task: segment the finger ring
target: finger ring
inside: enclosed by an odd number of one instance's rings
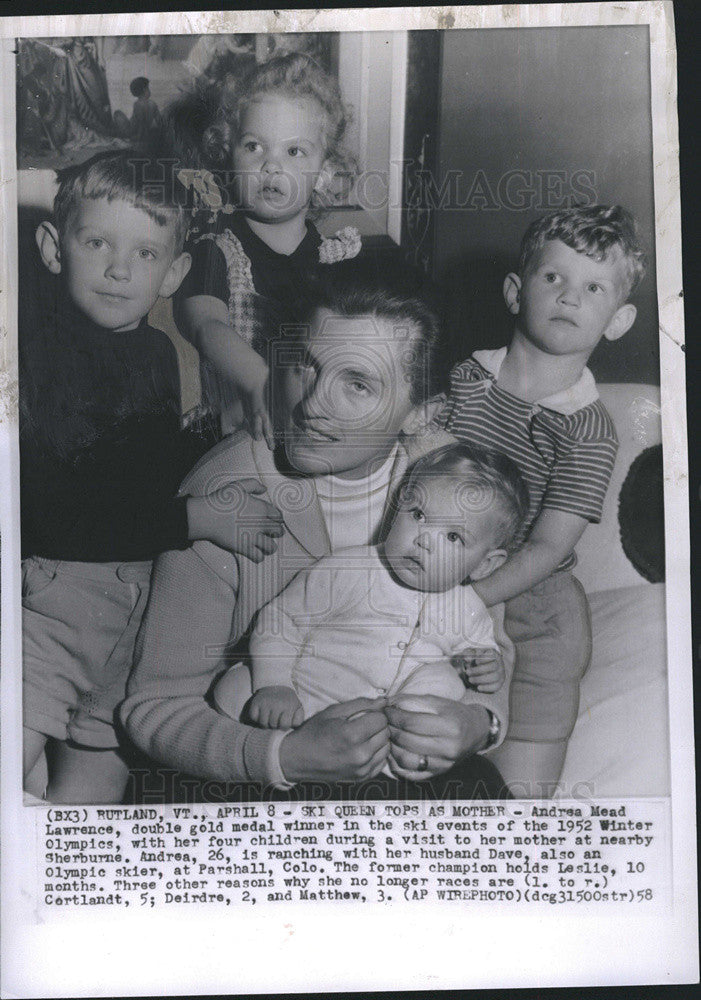
[[[428,768],[428,760],[426,756],[420,756],[417,768],[418,771],[426,771]]]

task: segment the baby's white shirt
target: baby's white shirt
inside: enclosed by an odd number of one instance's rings
[[[278,685],[293,687],[308,717],[329,705],[355,698],[428,693],[458,700],[465,694],[465,687],[449,659],[470,646],[497,648],[491,615],[471,586],[458,586],[445,593],[426,593],[405,587],[393,579],[374,546],[353,547],[320,560],[312,567],[299,573],[282,593],[261,610],[251,642],[253,689]]]

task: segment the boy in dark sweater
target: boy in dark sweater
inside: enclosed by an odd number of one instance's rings
[[[147,600],[152,557],[166,548],[185,548],[193,538],[208,539],[258,561],[275,548],[274,538],[281,533],[276,509],[255,497],[255,485],[247,481],[235,500],[237,517],[233,519],[230,492],[222,489],[219,503],[174,495],[183,476],[214,442],[213,432],[201,427],[182,428],[179,373],[175,349],[165,334],[148,325],[146,317],[159,296],[172,296],[190,267],[190,256],[183,251],[188,219],[174,179],[171,184],[162,164],[128,150],[100,155],[60,173],[53,222],[42,222],[35,235],[43,263],[55,278],[48,313],[31,323],[25,296],[20,315],[21,504],[22,508],[25,780],[46,748],[49,767],[48,799],[57,802],[114,802],[122,799],[127,773],[114,726],[115,707],[123,699],[137,632]]]

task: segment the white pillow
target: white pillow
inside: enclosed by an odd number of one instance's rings
[[[665,797],[670,792],[666,661],[665,588],[663,584],[645,584],[639,586],[599,592],[590,596],[593,638],[592,661],[581,682],[579,714],[568,748],[557,797],[591,798],[635,796]]]
[[[643,384],[611,383],[598,385],[601,400],[613,419],[619,441],[619,449],[611,481],[604,504],[602,520],[599,524],[589,524],[576,548],[578,563],[574,571],[588,593],[636,585],[646,582],[625,555],[621,543],[618,519],[618,507],[620,490],[633,461],[643,450],[661,442],[660,401],[660,387]]]

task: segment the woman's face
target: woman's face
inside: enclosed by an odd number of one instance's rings
[[[312,475],[334,474],[351,479],[366,476],[379,458],[386,456],[414,412],[405,362],[417,334],[405,324],[396,331],[390,321],[369,315],[336,317],[326,309],[318,309],[312,318],[308,339],[301,343],[281,345],[280,357],[273,362],[279,373],[275,398],[278,422],[283,425],[287,458],[298,471]]]

